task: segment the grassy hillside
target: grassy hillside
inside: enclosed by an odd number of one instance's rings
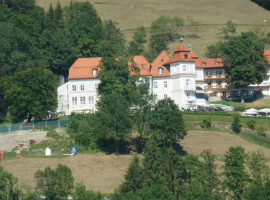
[[[158,0],[79,0],[73,0],[73,2],[80,1],[89,1],[92,3],[103,20],[110,19],[119,22],[119,27],[124,31],[125,35],[128,40],[132,37],[134,29],[141,24],[146,27],[150,27],[152,21],[162,15],[177,15],[186,20],[190,18],[197,21],[201,24],[198,34],[199,37],[195,38],[190,37],[191,32],[187,26],[182,31],[185,38],[185,43],[192,43],[194,51],[198,53],[200,57],[205,57],[204,54],[207,47],[208,46],[222,39],[222,34],[220,34],[220,30],[223,24],[229,19],[238,24],[237,33],[250,30],[255,26],[261,28],[261,30],[267,33],[270,32],[270,16],[268,11],[249,0],[225,0],[198,0],[194,1],[190,0],[166,0],[164,1]],[[58,1],[64,6],[69,4],[70,0],[36,0],[36,3],[47,10],[51,2],[55,6]],[[176,42],[170,45],[170,52],[172,52],[178,42],[177,40]],[[267,22],[263,23],[266,18]]]

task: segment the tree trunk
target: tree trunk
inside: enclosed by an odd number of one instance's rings
[[[115,139],[115,154],[118,155],[119,155],[119,140],[117,139]]]
[[[31,122],[32,116],[30,113],[28,117],[28,122]]]

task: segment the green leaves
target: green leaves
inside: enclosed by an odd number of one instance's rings
[[[57,93],[56,89],[58,84],[56,76],[50,71],[46,69],[38,68],[31,68],[22,72],[18,72],[11,76],[7,77],[2,80],[2,86],[4,91],[5,99],[10,107],[10,111],[13,121],[18,122],[22,121],[26,119],[31,120],[32,116],[37,120],[45,119],[49,111],[55,111],[57,104]]]

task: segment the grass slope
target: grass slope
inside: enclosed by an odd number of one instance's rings
[[[115,21],[119,22],[119,27],[123,30],[125,35],[128,40],[132,37],[135,28],[141,25],[146,27],[150,27],[152,21],[163,15],[177,15],[186,20],[192,18],[201,24],[197,38],[192,38],[190,29],[187,27],[183,28],[182,32],[185,38],[185,43],[190,43],[193,45],[193,49],[201,57],[205,57],[204,54],[207,47],[208,46],[222,39],[221,28],[226,21],[230,19],[238,25],[237,31],[238,33],[252,29],[255,26],[260,27],[262,31],[270,32],[270,16],[268,11],[249,0],[198,0],[194,1],[190,0],[167,0],[163,1],[157,0],[95,0],[73,0],[73,2],[80,1],[89,1],[92,3],[103,20],[111,19]],[[36,4],[48,10],[50,3],[54,6],[56,5],[58,1],[64,6],[68,5],[70,1],[68,0],[36,0]],[[170,52],[172,53],[178,42],[178,40],[170,45]],[[264,25],[264,18],[268,21]]]

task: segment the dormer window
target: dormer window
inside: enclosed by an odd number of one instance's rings
[[[159,68],[158,71],[159,74],[163,74],[163,69],[161,68]]]
[[[184,54],[185,59],[187,59],[188,58],[188,54]]]
[[[150,63],[149,67],[149,71],[151,71],[152,67]]]
[[[216,65],[220,64],[220,62],[218,61],[216,61]]]
[[[202,62],[202,65],[206,65],[206,62]]]
[[[97,69],[93,69],[92,72],[93,76],[96,76],[97,74]]]

